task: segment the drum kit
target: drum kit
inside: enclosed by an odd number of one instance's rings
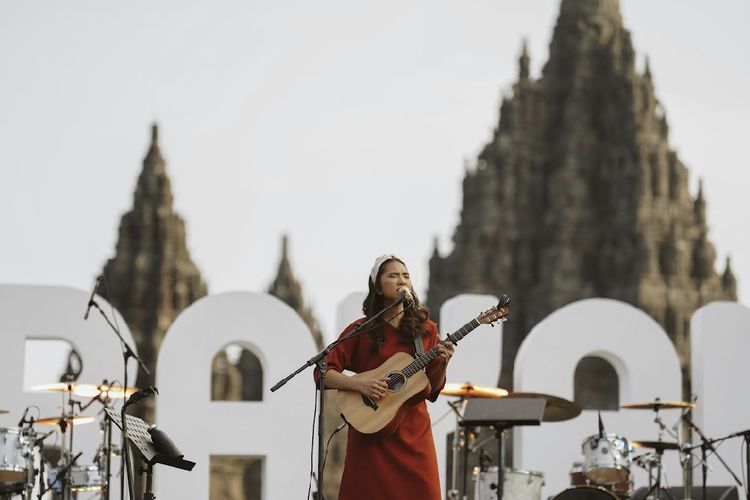
[[[674,441],[662,441],[665,432],[678,442],[680,437],[663,423],[659,412],[663,410],[679,409],[684,412],[695,407],[695,403],[657,400],[626,404],[621,407],[627,410],[649,410],[655,412],[654,422],[659,426],[658,440],[630,440],[618,434],[605,433],[600,419],[599,432],[583,439],[581,447],[582,460],[573,464],[570,473],[570,487],[549,498],[557,500],[628,500],[634,496],[633,467],[641,467],[648,472],[648,485],[644,494],[639,490],[639,497],[648,500],[670,499],[662,484],[662,459],[665,452],[678,451],[684,468],[689,464],[690,447]],[[497,468],[482,447],[494,437],[480,438],[480,430],[461,426],[462,413],[469,399],[476,398],[543,398],[546,404],[542,422],[560,422],[577,417],[583,409],[577,404],[557,396],[539,393],[519,392],[509,393],[502,388],[465,384],[447,384],[440,394],[459,398],[449,404],[456,417],[456,429],[453,436],[451,477],[447,500],[497,500]],[[505,468],[503,483],[503,500],[542,500],[542,488],[544,484],[544,473],[537,471]],[[473,467],[471,486],[467,480],[467,470],[471,454],[478,455],[479,466]],[[635,450],[644,450],[637,457]]]
[[[27,408],[16,428],[0,428],[0,500],[20,497],[26,500],[44,497],[59,500],[94,498],[109,498],[109,489],[112,467],[112,456],[119,456],[119,447],[112,444],[112,423],[105,409],[111,408],[115,400],[122,400],[136,392],[137,388],[114,386],[105,381],[101,384],[59,383],[35,386],[30,389],[35,392],[54,392],[63,394],[63,404],[61,414],[56,416],[42,417],[29,416],[29,411],[33,406]],[[102,406],[100,423],[101,443],[95,452],[93,463],[84,464],[77,462],[84,452],[75,453],[74,430],[77,426],[93,423],[98,419],[93,416],[83,415],[96,402]],[[53,454],[44,449],[46,439],[57,433],[60,451],[58,460],[53,460]],[[38,430],[36,426],[53,427],[48,433]],[[89,398],[85,405],[79,398]],[[0,414],[6,414],[8,410],[0,410]]]

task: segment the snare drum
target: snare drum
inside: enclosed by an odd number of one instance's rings
[[[585,475],[592,483],[600,485],[614,485],[628,482],[630,475],[630,467],[632,459],[632,447],[626,438],[613,434],[605,434],[602,438],[598,434],[586,438],[582,445],[582,450],[585,460],[583,471]]]
[[[81,493],[86,492],[99,491],[103,488],[104,482],[101,475],[99,467],[95,465],[85,465],[79,466],[75,465],[70,468],[68,481],[71,492]],[[62,492],[62,478],[58,479],[60,469],[54,469],[49,471],[48,476],[48,483],[53,492],[59,493]]]
[[[0,493],[11,493],[23,491],[27,477],[27,463],[22,453],[23,449],[20,430],[13,428],[0,428]]]
[[[506,468],[503,477],[503,498],[510,500],[541,500],[541,490],[544,483],[544,475],[540,472]],[[497,466],[491,466],[485,472],[476,467],[473,472],[474,490],[474,500],[497,500],[497,482],[498,470]]]
[[[589,486],[584,486],[582,487],[570,488],[553,497],[553,500],[619,500],[617,496],[604,488]]]

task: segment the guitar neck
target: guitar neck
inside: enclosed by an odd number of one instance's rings
[[[408,378],[426,367],[431,362],[439,356],[440,352],[437,345],[418,357],[401,371]],[[446,339],[455,345],[473,330],[481,324],[474,318],[473,320],[467,323],[454,333],[447,336]]]

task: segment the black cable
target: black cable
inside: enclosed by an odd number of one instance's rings
[[[742,472],[742,480],[744,487],[745,495],[747,499],[749,489],[747,481],[746,472],[746,467],[745,444],[749,438],[746,434],[741,442],[740,449],[740,465]]]
[[[328,453],[331,442],[336,433],[337,433],[343,429],[348,424],[345,422],[341,424],[334,431],[329,438],[326,444],[326,447],[324,455],[323,464],[321,469],[324,471]]]
[[[315,397],[314,404],[313,420],[311,436],[310,466],[308,491],[306,498],[309,500],[311,492],[314,470],[314,454],[315,432],[315,427],[318,404],[317,388],[314,392]]]

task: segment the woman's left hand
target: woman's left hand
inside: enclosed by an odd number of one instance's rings
[[[453,356],[455,347],[450,341],[446,341],[446,342],[438,344],[438,349],[440,353],[440,357],[446,365],[452,356]]]

